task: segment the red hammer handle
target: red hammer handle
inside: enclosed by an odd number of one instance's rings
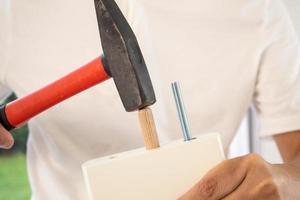
[[[105,69],[101,58],[96,58],[96,59],[76,70],[56,81],[22,98],[16,100],[8,104],[2,108],[1,114],[2,120],[2,124],[5,128],[10,129],[15,128],[20,126],[26,122],[31,118],[53,106],[62,101],[76,94],[110,78]]]

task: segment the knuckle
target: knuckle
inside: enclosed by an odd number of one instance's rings
[[[227,159],[227,160],[220,161],[222,162],[217,166],[228,166],[226,165],[230,164],[231,160]]]
[[[261,160],[261,159],[260,155],[259,155],[255,153],[252,153],[247,156],[249,160],[253,161],[257,161]]]
[[[254,165],[258,165],[264,163],[264,161],[260,155],[253,153],[251,154],[250,154],[246,156],[245,155],[245,160],[247,164]]]
[[[258,193],[261,198],[269,197],[273,197],[273,199],[278,199],[279,197],[279,191],[277,186],[273,178],[271,177],[264,179],[260,184],[258,184],[256,188],[253,192],[254,193],[257,195]]]
[[[204,197],[209,198],[213,197],[213,196],[215,193],[217,189],[218,184],[217,180],[213,178],[208,178],[210,179],[204,179],[201,181],[199,183],[197,188],[199,192],[199,197]]]
[[[265,191],[270,194],[276,193],[278,190],[277,185],[276,185],[274,180],[272,179],[274,178],[267,178],[264,182],[263,180],[263,184],[261,188],[264,192]]]

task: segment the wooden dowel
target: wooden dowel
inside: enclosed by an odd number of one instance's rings
[[[141,127],[144,140],[144,143],[147,150],[158,148],[159,148],[159,140],[158,138],[155,124],[151,108],[147,107],[146,108],[139,110],[139,117],[140,125]]]

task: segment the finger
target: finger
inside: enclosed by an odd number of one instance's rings
[[[250,187],[249,189],[249,184],[247,180],[247,178],[245,178],[245,180],[240,184],[238,188],[231,193],[226,196],[227,197],[222,198],[222,200],[235,200],[239,199],[248,200],[252,200],[252,199],[254,200],[251,196],[249,192],[251,189]]]
[[[242,161],[243,161],[243,157],[233,159],[224,161],[211,170],[189,191],[183,196],[179,199],[184,200],[194,199],[197,200],[216,200],[221,199],[229,194],[235,190],[243,181],[246,176],[247,168]]]
[[[251,173],[251,170],[248,172],[246,177],[240,186],[234,191],[222,199],[225,200],[234,200],[238,199],[249,200],[279,200],[280,196],[277,189],[277,185],[275,184],[274,180],[271,176],[267,177],[266,178],[263,174],[257,173]],[[258,170],[262,171],[265,169],[260,169]]]
[[[274,184],[272,179],[269,179],[261,180],[261,182],[253,184],[254,182],[250,179],[254,179],[250,177],[245,179],[241,185],[234,191],[224,198],[221,200],[235,200],[239,199],[248,200],[277,200],[281,199]]]
[[[9,131],[7,131],[0,123],[0,148],[6,149],[10,149],[13,145],[14,144],[14,140],[12,136]]]

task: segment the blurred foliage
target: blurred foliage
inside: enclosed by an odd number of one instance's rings
[[[0,164],[1,162],[0,169],[0,200],[29,200],[30,198],[30,192],[31,194],[30,187],[28,181],[26,166],[26,162],[25,155],[23,154],[15,154],[12,156],[1,156],[0,159]]]
[[[12,133],[15,140],[15,143],[12,149],[8,150],[1,150],[0,148],[0,155],[7,154],[21,153],[25,153],[26,151],[26,146],[28,135],[28,128],[27,124],[10,132]],[[12,94],[2,101],[0,105],[7,104],[7,103],[17,99],[17,97],[13,92]]]

